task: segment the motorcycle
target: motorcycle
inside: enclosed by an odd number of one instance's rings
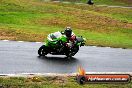
[[[67,38],[65,37],[61,37],[60,39],[53,41],[51,41],[47,40],[45,44],[40,47],[38,51],[39,56],[44,56],[48,54],[57,55],[66,55],[68,57],[72,57],[73,56],[78,52],[79,48],[80,47],[85,45],[85,41],[86,39],[81,36],[82,37],[75,37],[77,38],[73,41],[75,42],[71,41],[67,42]]]

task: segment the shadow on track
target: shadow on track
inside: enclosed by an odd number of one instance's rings
[[[69,58],[65,57],[56,57],[52,56],[54,57],[49,56],[51,57],[47,56],[38,56],[38,58],[45,61],[54,63],[54,64],[58,63],[56,64],[63,64],[61,63],[66,64],[72,64],[80,62],[77,60],[79,59],[77,59],[73,57]]]
[[[54,56],[49,55],[45,57],[37,57],[37,59],[41,62],[40,66],[44,69],[46,69],[45,73],[46,72],[55,73],[53,72],[58,73],[71,73],[76,72],[76,69],[77,67],[80,63],[81,62],[77,59],[73,57],[71,58],[67,58],[63,56],[56,55]]]

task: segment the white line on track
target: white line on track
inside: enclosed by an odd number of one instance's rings
[[[43,43],[46,44],[44,42],[33,42],[39,44],[41,43]],[[18,42],[22,43],[23,42],[28,42],[26,41],[15,41]],[[0,40],[6,42],[11,41],[9,40]],[[93,47],[99,47],[97,46],[90,46]],[[106,48],[112,48],[110,47],[103,47]],[[120,49],[122,49],[121,47]]]
[[[4,41],[10,41],[8,40],[1,40]]]
[[[41,42],[34,42],[37,43],[43,43]]]
[[[20,73],[16,74],[0,74],[0,77],[6,76],[13,77],[26,77],[29,76],[27,77],[32,76],[75,76],[79,73],[67,73],[65,74],[61,73],[63,74],[59,73]],[[86,74],[128,74],[132,76],[132,72],[86,72]]]
[[[19,42],[25,42],[23,41],[16,41]]]
[[[94,47],[98,47],[96,46],[91,46]]]
[[[0,40],[6,42],[10,41],[12,40]],[[18,42],[28,42],[26,41],[15,41]],[[37,43],[43,43],[41,42],[34,42]]]
[[[110,47],[104,47],[107,48],[112,48]]]

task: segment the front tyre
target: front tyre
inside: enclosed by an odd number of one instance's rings
[[[79,46],[76,46],[72,48],[72,56],[73,56],[78,52],[79,48]]]
[[[68,57],[72,57],[73,56],[78,52],[79,48],[77,45],[76,47],[74,47],[70,50],[66,52],[66,56]]]
[[[48,54],[47,49],[48,48],[44,45],[43,45],[39,48],[38,52],[39,56],[44,56]]]
[[[73,56],[71,52],[67,52],[66,54],[67,58],[71,58]]]

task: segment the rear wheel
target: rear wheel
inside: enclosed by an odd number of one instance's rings
[[[38,52],[39,56],[44,56],[48,54],[47,49],[48,48],[44,45],[43,45],[39,48]]]

